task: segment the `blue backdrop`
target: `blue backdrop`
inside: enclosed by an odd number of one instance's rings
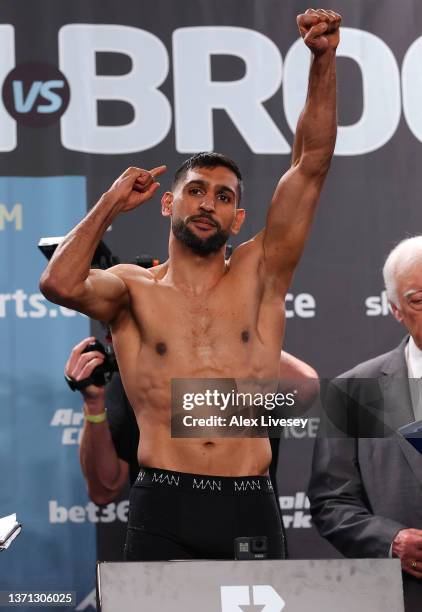
[[[72,347],[80,338],[89,335],[89,320],[80,314],[49,304],[39,292],[38,281],[47,260],[36,247],[41,236],[60,236],[67,232],[86,212],[86,182],[84,177],[0,177],[0,209],[3,221],[0,244],[0,399],[1,412],[0,451],[1,480],[0,505],[2,516],[15,512],[23,525],[22,533],[7,552],[0,553],[0,590],[76,590],[80,600],[95,586],[95,528],[86,510],[88,500],[80,473],[77,440],[80,406],[80,399],[72,394],[63,383],[63,368]]]

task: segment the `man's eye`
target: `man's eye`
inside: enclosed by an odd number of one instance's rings
[[[221,201],[225,202],[229,202],[230,200],[228,196],[222,193],[223,194],[219,194],[218,197]]]
[[[191,188],[189,192],[190,193],[194,195],[197,195],[201,193],[201,190],[198,188]]]
[[[409,301],[412,303],[421,303],[422,301],[422,292],[420,291],[418,291],[409,296]]]
[[[422,297],[419,293],[418,295],[414,296],[411,297],[409,301],[409,305],[415,308],[420,309],[422,308]]]

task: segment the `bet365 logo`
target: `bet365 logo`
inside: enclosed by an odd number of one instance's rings
[[[18,65],[7,75],[3,85],[2,94],[5,107],[10,115],[19,123],[33,127],[42,127],[55,123],[65,111],[69,103],[70,95],[70,89],[66,78],[58,68],[51,64],[31,62]]]
[[[271,585],[255,585],[251,586],[245,585],[239,586],[221,586],[221,612],[242,612],[246,609],[242,606],[251,606],[249,610],[259,610],[263,612],[280,612],[284,609],[285,605],[284,601]]]

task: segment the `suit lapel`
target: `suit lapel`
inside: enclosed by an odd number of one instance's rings
[[[380,387],[383,394],[387,420],[391,420],[390,426],[396,431],[400,427],[414,420],[414,416],[410,391],[408,373],[405,355],[405,349],[408,338],[405,338],[396,349],[392,351],[382,370],[382,376],[379,380]]]
[[[413,421],[414,416],[410,391],[407,366],[405,356],[405,348],[408,340],[407,336],[396,349],[392,351],[390,359],[386,363],[382,372],[383,375],[379,381],[384,398],[386,412],[391,418],[391,426],[395,431],[399,427]],[[397,433],[395,437],[406,460],[420,485],[422,486],[422,456],[413,447],[401,434]]]

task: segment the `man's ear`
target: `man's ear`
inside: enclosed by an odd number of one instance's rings
[[[393,315],[399,323],[402,323],[403,321],[403,316],[401,311],[394,303],[390,302],[389,302]]]
[[[172,212],[173,197],[173,193],[168,191],[167,191],[162,195],[161,202],[161,211],[163,216],[171,216]]]
[[[246,212],[245,209],[238,208],[237,210],[236,208],[235,218],[231,227],[230,232],[231,235],[235,235],[238,234],[244,221]]]

